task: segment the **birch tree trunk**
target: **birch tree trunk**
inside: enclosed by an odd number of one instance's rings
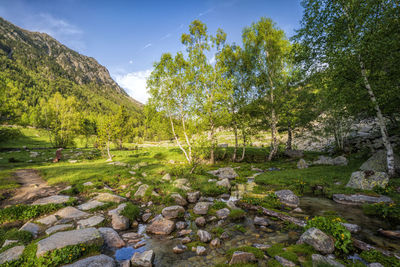
[[[175,129],[171,114],[169,112],[169,117],[172,131],[175,139],[179,147],[184,154],[189,164],[192,163],[192,158],[188,156],[187,152],[186,151],[181,144],[175,132]]]
[[[382,137],[382,140],[387,152],[386,156],[387,158],[387,164],[388,174],[391,178],[395,175],[394,156],[393,149],[391,143],[390,143],[388,134],[385,122],[381,110],[377,101],[374,93],[369,82],[364,63],[361,58],[361,56],[359,56],[359,60],[361,69],[361,74],[363,78],[364,82],[364,84],[367,90],[370,97],[370,99],[374,106],[378,120]]]
[[[292,150],[292,128],[290,122],[288,125],[288,137],[286,145],[286,149],[288,150]]]
[[[232,157],[232,161],[234,162],[236,161],[238,145],[238,133],[237,124],[235,120],[234,122],[234,128],[235,144],[234,151]]]
[[[244,128],[242,128],[243,145],[242,154],[240,160],[240,162],[244,160],[246,148],[246,136]]]

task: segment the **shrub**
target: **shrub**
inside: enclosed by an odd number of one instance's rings
[[[305,229],[306,230],[313,227],[317,228],[329,235],[333,236],[335,240],[335,247],[345,253],[349,253],[348,249],[352,242],[351,239],[351,233],[340,223],[344,220],[338,217],[334,218],[330,217],[332,216],[327,217],[321,216],[317,216],[307,222]]]
[[[227,204],[225,202],[221,201],[216,201],[216,203],[215,201],[211,207],[212,209],[219,210],[227,207]]]
[[[260,198],[245,196],[240,200],[241,202],[253,205],[260,206],[271,209],[279,209],[282,205],[282,204],[277,197],[274,192],[269,192],[265,197],[261,198]]]
[[[242,219],[245,215],[246,212],[244,210],[240,209],[232,209],[228,217],[233,220],[237,220]]]
[[[121,211],[121,215],[125,216],[126,217],[131,221],[133,221],[137,219],[140,213],[140,209],[137,205],[131,204],[133,203],[128,202],[125,208]]]

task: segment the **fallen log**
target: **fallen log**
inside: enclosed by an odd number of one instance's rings
[[[392,238],[396,239],[400,239],[400,231],[396,231],[388,230],[379,229],[378,232],[382,235]]]

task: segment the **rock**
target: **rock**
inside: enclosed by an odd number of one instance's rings
[[[94,185],[93,182],[89,181],[84,183],[83,182],[83,186],[93,186]]]
[[[229,265],[240,264],[244,264],[252,262],[256,262],[256,259],[253,253],[244,252],[240,251],[235,251],[232,256],[231,261],[230,259]]]
[[[43,255],[47,252],[63,248],[70,245],[84,244],[91,245],[97,245],[101,246],[103,243],[103,239],[100,233],[97,229],[93,228],[86,228],[84,229],[74,230],[62,232],[58,232],[48,237],[37,242],[37,249],[36,256],[39,257]]]
[[[125,261],[121,261],[120,260],[119,265],[118,267],[131,267],[131,263],[130,260],[123,260]]]
[[[79,210],[73,207],[69,206],[68,206],[56,212],[55,215],[60,217],[64,219],[78,219],[89,216],[90,214],[87,213]]]
[[[361,205],[366,203],[369,204],[377,203],[381,202],[390,203],[392,202],[391,198],[390,198],[386,196],[381,196],[377,197],[369,196],[358,194],[349,195],[341,194],[333,194],[333,200],[338,203],[342,204],[355,205]]]
[[[203,215],[207,214],[209,207],[213,204],[210,202],[199,202],[194,206],[193,211],[194,213],[199,215]]]
[[[340,223],[344,226],[345,226],[346,229],[352,233],[359,233],[357,232],[361,231],[361,227],[355,224],[345,223]]]
[[[185,237],[181,240],[182,244],[186,244],[191,242],[191,241],[190,237],[186,237],[188,236]]]
[[[178,232],[178,237],[179,237],[191,234],[192,232],[192,230],[190,229],[184,229],[186,230],[182,230]]]
[[[167,207],[162,210],[162,214],[164,218],[169,219],[174,219],[180,217],[184,214],[185,210],[182,206],[174,205],[176,206],[173,206]]]
[[[10,262],[16,260],[18,260],[21,256],[25,248],[25,246],[16,246],[6,250],[0,254],[0,264],[5,264],[3,263]]]
[[[136,253],[132,256],[131,261],[132,266],[145,267],[152,267],[152,262],[154,258],[154,254],[153,250],[149,250],[141,253],[139,252],[134,252]]]
[[[19,242],[19,240],[5,240],[2,246],[2,248],[3,248],[11,244]]]
[[[203,227],[206,223],[206,221],[204,217],[199,217],[195,219],[195,224],[200,227]]]
[[[36,221],[38,222],[47,226],[48,226],[55,223],[57,221],[57,217],[54,215],[49,215],[47,216],[42,218]]]
[[[387,230],[379,229],[378,232],[383,235],[388,237],[396,239],[400,239],[400,230]]]
[[[119,248],[125,246],[125,242],[123,241],[119,235],[114,229],[107,227],[102,227],[98,229],[102,236],[104,240],[106,245],[110,248]]]
[[[287,267],[294,267],[297,265],[291,261],[288,260],[284,258],[279,256],[276,256],[274,257],[282,266]]]
[[[279,190],[281,191],[276,191],[275,194],[284,205],[295,208],[299,205],[299,198],[290,190]]]
[[[371,190],[375,187],[379,187],[384,188],[386,187],[389,181],[389,177],[385,172],[363,171],[357,171],[352,173],[351,177],[346,187],[357,188],[355,189]]]
[[[189,184],[189,183],[187,179],[181,178],[183,179],[178,179],[173,182],[173,185],[177,188],[187,191],[191,190],[192,189],[188,186]]]
[[[117,266],[113,258],[103,254],[100,255],[92,256],[78,261],[72,264],[68,265],[64,265],[63,267],[115,267]]]
[[[227,208],[222,208],[224,209],[221,209],[217,211],[216,212],[216,216],[220,219],[225,219],[229,216],[230,212],[231,211]]]
[[[192,203],[198,202],[196,201],[198,200],[200,196],[200,192],[198,191],[194,192],[187,193],[187,197],[189,202]]]
[[[164,175],[161,179],[164,181],[171,181],[171,175],[167,173],[167,174]]]
[[[147,233],[149,233],[159,235],[168,235],[173,231],[175,227],[175,223],[173,221],[166,219],[162,217],[157,217],[152,220],[150,225],[148,225],[146,229]]]
[[[129,233],[122,234],[122,239],[129,244],[136,243],[140,241],[142,236],[142,235],[137,233],[131,232]]]
[[[224,178],[226,179],[223,179],[217,182],[216,185],[224,187],[228,189],[232,188],[231,187],[231,185],[228,178]]]
[[[375,263],[371,263],[366,266],[368,267],[385,267],[383,265],[377,262]]]
[[[111,216],[111,222],[113,229],[118,230],[125,230],[129,229],[129,219],[126,217],[120,214],[124,209],[126,207],[126,203],[122,203],[115,209],[109,211],[108,214],[109,215]]]
[[[317,160],[313,162],[313,165],[330,165],[345,166],[349,163],[348,162],[346,158],[342,156],[337,156],[339,157],[334,158],[323,156],[319,156]]]
[[[303,169],[308,168],[308,164],[307,163],[304,159],[300,159],[297,163],[297,168],[299,169]]]
[[[188,204],[186,200],[186,199],[183,198],[180,194],[176,193],[172,194],[171,193],[171,198],[173,198],[176,204],[182,206],[186,206]]]
[[[234,179],[239,176],[238,175],[233,168],[229,167],[225,167],[217,170],[207,172],[213,175],[218,177],[221,180],[226,179],[224,178],[230,179]]]
[[[179,230],[181,230],[185,228],[186,227],[186,223],[182,221],[180,221],[176,223],[176,228]]]
[[[210,241],[211,239],[212,238],[210,233],[206,231],[202,230],[198,230],[197,232],[198,238],[199,236],[200,241],[206,243]]]
[[[54,196],[44,197],[46,198],[41,198],[33,202],[32,205],[37,205],[54,204],[60,204],[68,202],[70,200],[70,196],[62,195],[52,195]]]
[[[102,216],[97,215],[90,217],[86,219],[78,221],[77,223],[77,227],[78,229],[92,227],[96,226],[104,221],[105,218]]]
[[[210,246],[213,248],[219,248],[221,246],[221,242],[219,238],[215,238],[210,242]]]
[[[78,206],[76,207],[79,209],[85,211],[99,207],[105,205],[105,203],[104,203],[96,200],[93,200],[89,201]]]
[[[183,245],[179,244],[173,248],[173,252],[176,254],[180,254],[186,251],[187,249],[187,247]]]
[[[145,184],[141,185],[140,185],[138,189],[134,195],[136,197],[144,197],[144,196],[146,192],[149,187],[149,185]]]
[[[361,165],[360,170],[366,171],[371,170],[377,172],[386,172],[387,174],[387,161],[386,150],[379,150],[373,155],[365,162]],[[395,168],[398,173],[400,172],[400,156],[399,156],[395,154],[394,159],[395,157]]]
[[[238,209],[238,208],[233,201],[229,200],[226,202],[226,203],[228,207],[228,208],[233,209]]]
[[[334,246],[334,242],[331,237],[330,237],[320,230],[314,227],[307,230],[307,231],[302,234],[298,242],[300,244],[304,243],[308,244],[312,246],[318,251],[325,254],[333,253],[335,248]]]
[[[270,224],[268,219],[263,217],[258,217],[257,215],[254,219],[254,223],[255,225],[264,226],[268,226]]]
[[[53,233],[66,230],[74,228],[73,224],[60,224],[49,228],[44,232],[48,235],[49,235]]]
[[[222,239],[229,239],[230,238],[230,234],[227,232],[223,232],[220,237]]]
[[[338,166],[347,166],[348,164],[348,160],[343,156],[337,156],[339,157],[335,157],[333,160],[333,165]]]
[[[196,250],[196,254],[200,256],[206,255],[206,251],[207,252],[205,247],[201,246],[197,246]]]
[[[253,244],[252,246],[261,250],[266,251],[269,247],[270,249],[271,245],[265,244],[261,244],[255,243],[257,244]]]
[[[202,196],[201,198],[200,196],[199,202],[214,202],[215,198],[214,200],[214,197],[208,197]]]
[[[92,200],[97,200],[103,202],[109,202],[120,203],[126,201],[126,198],[116,195],[109,193],[100,193]]]
[[[26,231],[30,232],[33,236],[34,238],[38,238],[37,237],[41,230],[41,227],[35,223],[27,222],[18,230],[21,231]]]
[[[152,213],[144,213],[142,216],[142,220],[143,222],[147,222],[150,218],[152,215]]]
[[[345,267],[345,266],[328,257],[318,254],[313,254],[312,257],[312,261],[313,267],[322,266],[343,267]]]
[[[285,155],[290,158],[302,158],[304,155],[303,151],[299,150],[286,150],[285,152],[284,150],[284,155]]]

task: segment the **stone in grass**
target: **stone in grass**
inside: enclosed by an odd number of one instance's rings
[[[89,201],[78,206],[76,207],[79,209],[85,211],[93,209],[105,205],[105,204],[106,203],[102,202],[96,200],[93,200]]]
[[[181,244],[186,244],[191,242],[191,238],[189,237],[184,237],[185,238],[182,238],[181,242],[183,243]]]
[[[295,208],[299,205],[299,198],[290,190],[279,190],[281,191],[276,191],[275,194],[282,203],[287,206]]]
[[[344,265],[326,256],[325,256],[318,254],[313,254],[312,257],[312,262],[313,266],[324,266],[341,267],[345,267]]]
[[[103,202],[109,202],[120,203],[126,201],[126,198],[116,195],[109,193],[99,193],[95,198],[94,196],[94,200],[97,200]]]
[[[359,225],[347,223],[341,223],[346,229],[352,233],[359,233],[357,232],[361,231],[361,227]]]
[[[297,168],[299,169],[303,169],[308,168],[308,164],[307,163],[304,159],[300,159],[297,163]]]
[[[221,180],[226,178],[229,179],[234,179],[239,176],[238,175],[233,168],[229,167],[225,167],[212,171],[207,172],[215,176],[216,176]]]
[[[30,232],[33,236],[35,238],[37,237],[41,230],[41,227],[35,223],[27,222],[18,230],[21,231],[26,231]]]
[[[109,211],[108,214],[109,216],[110,214],[112,221],[111,219],[112,228],[116,230],[125,230],[129,229],[129,219],[126,217],[120,214],[125,208],[126,207],[126,203],[122,203],[124,204],[121,204],[115,209]]]
[[[207,214],[209,207],[213,204],[210,202],[198,202],[193,209],[193,211],[194,213],[199,215],[203,215]]]
[[[54,196],[44,197],[46,198],[41,198],[33,202],[32,205],[37,205],[54,204],[60,204],[68,202],[70,200],[70,196],[62,195],[52,195]]]
[[[192,203],[198,202],[196,201],[198,200],[200,196],[200,192],[198,191],[194,192],[191,192],[187,193],[187,197],[189,202]]]
[[[219,238],[214,238],[210,243],[210,247],[215,248],[219,248],[221,246],[221,242]]]
[[[196,249],[196,254],[200,256],[206,255],[207,252],[205,247],[203,246],[197,246]]]
[[[146,232],[149,233],[159,235],[168,235],[173,231],[175,227],[175,223],[173,221],[166,219],[161,216],[158,216],[152,220],[148,226],[147,225]]]
[[[99,215],[95,215],[95,216],[90,217],[86,219],[78,221],[77,223],[77,227],[78,229],[92,227],[96,226],[103,222],[105,218],[104,217]]]
[[[134,195],[136,197],[144,197],[144,196],[146,192],[149,187],[149,185],[145,184],[141,185],[140,185],[138,189]]]
[[[255,216],[254,220],[254,224],[256,225],[263,226],[268,226],[270,224],[268,219],[267,218]]]
[[[58,232],[48,237],[37,242],[37,249],[36,256],[39,257],[50,251],[63,248],[67,246],[74,245],[82,244],[91,245],[95,245],[102,246],[104,241],[100,233],[97,229],[93,228],[84,228],[86,229],[81,229],[62,232]]]
[[[206,221],[204,217],[199,217],[195,219],[195,224],[200,227],[204,226],[206,223]]]
[[[53,224],[57,221],[57,217],[54,215],[49,215],[47,216],[37,220],[37,222],[41,223],[42,224],[47,226]]]
[[[176,254],[180,254],[186,251],[187,249],[187,247],[183,245],[179,244],[173,248],[173,252]]]
[[[231,187],[231,185],[228,178],[224,178],[226,179],[223,179],[217,182],[216,185],[219,186],[226,187],[224,188],[230,189]]]
[[[229,265],[240,264],[244,264],[252,262],[256,262],[256,259],[253,253],[244,252],[240,251],[235,251],[232,256],[231,261],[230,259]]]
[[[185,228],[186,227],[186,223],[182,221],[178,221],[176,224],[176,228],[179,230],[181,230]]]
[[[78,261],[72,264],[68,265],[64,265],[63,267],[117,267],[116,263],[113,258],[103,254],[100,255],[92,256]]]
[[[216,212],[216,216],[220,219],[225,219],[229,216],[230,212],[231,211],[227,208],[222,208],[224,209],[221,209],[217,211]]]
[[[174,199],[175,203],[178,205],[182,206],[186,206],[188,204],[186,200],[187,199],[185,199],[178,193],[173,193],[172,195],[171,193],[171,198]]]
[[[139,252],[135,252],[131,259],[131,262],[132,266],[148,267],[152,267],[152,263],[154,258],[154,254],[153,250],[149,250],[141,253]]]
[[[21,256],[23,252],[25,247],[23,246],[16,246],[9,249],[8,249],[0,254],[0,264],[4,264],[4,263],[16,260],[18,260]]]
[[[49,228],[44,232],[48,235],[49,235],[56,232],[63,231],[68,229],[72,229],[74,227],[73,224],[60,224]]]
[[[19,240],[5,240],[2,247],[3,248],[11,244],[19,242]]]
[[[393,202],[391,198],[386,196],[381,196],[377,197],[358,194],[349,195],[341,194],[333,194],[332,199],[336,202],[341,204],[352,205],[360,205],[365,203],[370,204],[382,202],[389,203]]]
[[[352,173],[349,181],[346,186],[347,187],[355,188],[356,189],[371,190],[375,187],[379,187],[384,188],[386,187],[389,181],[389,177],[385,172],[363,171],[357,171]]]
[[[320,230],[314,227],[312,227],[302,234],[300,238],[297,243],[300,244],[306,243],[314,247],[314,249],[324,254],[328,254],[333,253],[335,248],[334,246],[334,242],[331,237],[330,237]]]
[[[81,219],[81,218],[89,216],[90,214],[79,210],[73,207],[69,206],[68,206],[56,212],[55,215],[60,217],[64,219]]]
[[[199,236],[200,241],[206,243],[210,241],[211,239],[212,238],[210,233],[206,231],[202,230],[198,230],[197,232],[198,238]]]
[[[284,258],[277,255],[277,256],[274,257],[276,261],[277,260],[282,266],[287,267],[294,267],[297,265],[291,261],[288,260]]]
[[[174,205],[176,206],[173,206],[167,207],[162,210],[162,214],[164,218],[169,219],[174,219],[184,214],[185,210],[182,206]]]
[[[125,246],[125,242],[123,241],[119,235],[114,229],[107,227],[100,227],[102,228],[98,228],[104,240],[106,245],[110,248],[119,248]]]

